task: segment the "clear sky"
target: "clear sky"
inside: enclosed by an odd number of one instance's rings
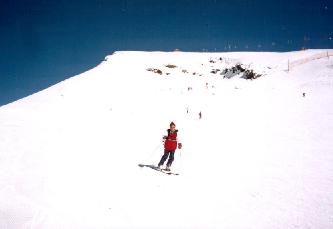
[[[282,51],[299,50],[303,47],[308,48],[333,48],[333,0],[168,0],[30,0],[0,0],[0,105],[3,105],[43,89],[67,78],[83,72],[97,65],[106,56],[117,50],[171,51],[177,48],[186,51]]]

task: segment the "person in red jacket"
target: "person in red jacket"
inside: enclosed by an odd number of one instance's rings
[[[170,129],[167,130],[168,135],[163,137],[164,141],[164,153],[158,165],[159,168],[162,169],[165,162],[168,159],[165,170],[170,171],[170,168],[174,159],[174,154],[178,146],[179,149],[183,148],[182,147],[182,143],[178,143],[177,135],[178,131],[174,122],[171,122],[170,125]]]

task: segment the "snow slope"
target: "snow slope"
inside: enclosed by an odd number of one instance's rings
[[[116,52],[95,68],[33,95],[0,108],[0,228],[41,228],[207,228],[315,228],[328,229],[333,227],[333,57],[316,60],[294,68],[291,72],[286,72],[288,59],[300,59],[324,50],[308,50],[299,52],[277,53],[248,53]],[[178,171],[180,176],[169,176],[147,168],[141,168],[137,164],[157,164],[163,152],[162,138],[171,120],[176,123],[183,146],[183,150],[177,150],[173,170]],[[246,80],[236,76],[228,80],[217,74],[211,73],[211,69],[222,69],[238,63],[242,64],[264,75],[256,80]],[[153,73],[149,68],[160,69],[164,74]],[[199,120],[198,114],[201,110],[203,117]]]

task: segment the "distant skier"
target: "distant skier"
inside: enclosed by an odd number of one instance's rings
[[[199,119],[201,119],[202,118],[202,114],[200,110],[199,115]]]
[[[167,130],[168,135],[163,137],[164,141],[164,153],[159,163],[158,162],[158,167],[163,170],[163,166],[166,160],[168,159],[165,170],[170,171],[170,168],[174,159],[174,155],[177,148],[177,145],[180,150],[182,147],[182,143],[178,143],[178,140],[177,135],[178,131],[174,122],[171,122],[170,125],[170,129]]]

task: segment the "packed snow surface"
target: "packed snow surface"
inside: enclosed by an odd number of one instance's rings
[[[0,108],[0,228],[12,229],[135,228],[262,228],[287,229],[296,228],[333,229],[333,57],[312,60],[288,71],[288,61],[305,58],[327,50],[308,50],[299,52],[273,53],[238,52],[234,53],[135,52],[116,52],[96,67],[88,71],[35,94]],[[172,170],[178,172],[179,176],[167,175],[138,164],[156,165],[163,153],[162,139],[171,121],[175,122],[179,131],[178,136],[184,147],[176,151]],[[228,79],[221,75],[222,70],[239,64],[261,75],[255,80],[244,80],[240,74]]]

